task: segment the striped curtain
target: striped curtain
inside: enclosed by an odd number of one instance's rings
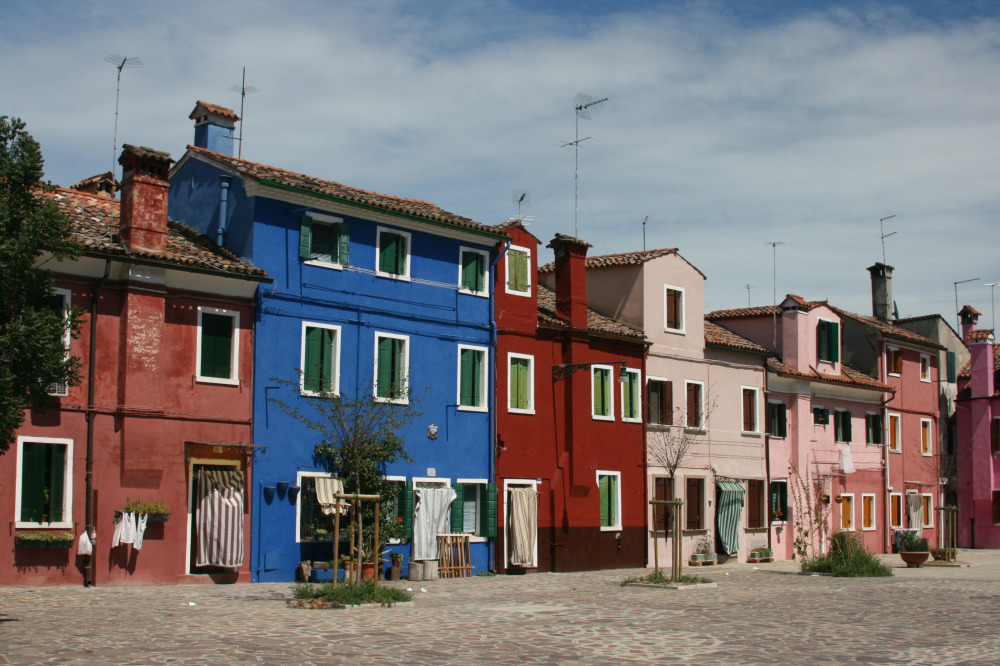
[[[196,504],[198,512],[196,523],[197,549],[196,565],[236,568],[244,563],[244,474],[241,470],[199,469],[197,477]]]
[[[510,561],[511,565],[528,566],[534,566],[534,555],[537,530],[537,494],[533,488],[511,488],[510,493],[510,525],[509,529],[510,547]]]
[[[450,506],[456,495],[455,489],[449,488],[417,488],[415,492],[417,499],[417,505],[415,509],[414,532],[411,556],[413,560],[429,560],[438,559],[437,534],[449,532]]]
[[[338,511],[342,515],[346,514],[348,509],[348,503],[334,497],[334,495],[343,494],[344,490],[342,480],[338,478],[326,477],[315,477],[315,489],[317,500],[324,515],[332,515]]]
[[[743,505],[745,492],[740,483],[732,481],[720,481],[716,482],[719,490],[716,517],[718,533],[724,553],[730,555],[737,553],[739,546],[739,523]]]

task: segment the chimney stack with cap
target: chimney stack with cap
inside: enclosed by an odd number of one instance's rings
[[[893,306],[892,291],[892,277],[893,267],[882,263],[878,262],[867,269],[871,274],[873,317],[888,322],[893,320],[892,310]]]
[[[588,310],[586,283],[586,270],[585,265],[587,250],[591,245],[577,238],[558,233],[547,246],[555,251],[556,313],[558,317],[574,328],[586,329]]]
[[[211,150],[229,156],[233,156],[234,134],[235,123],[241,118],[231,109],[208,103],[199,100],[188,118],[195,120],[195,127],[194,146]]]
[[[129,249],[160,253],[164,252],[166,248],[168,198],[169,190],[168,173],[172,159],[168,153],[125,144],[119,162],[123,168],[120,214],[120,237]]]

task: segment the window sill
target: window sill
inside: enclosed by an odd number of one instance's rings
[[[900,373],[896,373],[890,372],[886,374],[890,377],[900,377],[901,375]]]
[[[526,297],[532,296],[530,288],[524,291],[517,290],[513,290],[509,289],[505,289],[505,293],[512,295]]]
[[[688,433],[697,434],[703,434],[707,433],[707,428],[700,426],[694,427],[696,426],[685,426],[684,430]]]
[[[603,526],[599,528],[601,532],[621,532],[622,530],[621,526],[613,526],[607,527]]]
[[[474,296],[484,298],[488,298],[490,293],[483,291],[473,291],[469,289],[461,286],[458,290],[460,294]]]
[[[378,277],[400,281],[407,282],[411,281],[411,276],[409,275],[394,274],[376,271],[375,275]]]
[[[686,329],[680,329],[668,328],[664,327],[664,332],[679,335],[686,335]]]
[[[630,423],[642,423],[641,419],[637,418],[627,418],[623,417],[621,422]]]
[[[766,533],[769,528],[767,527],[746,527],[744,532],[751,533]]]
[[[488,411],[488,408],[485,406],[465,406],[459,405],[456,409],[461,412],[484,413]]]
[[[305,397],[314,397],[318,398],[327,397],[339,397],[339,391],[335,390],[327,391],[325,394],[320,392],[308,391],[300,388],[299,394]]]
[[[409,403],[408,399],[388,398],[374,396],[374,400],[377,402],[404,405],[408,405]]]
[[[343,270],[343,264],[334,262],[329,262],[317,259],[312,259],[302,262],[306,265],[336,270]]]
[[[742,436],[755,437],[759,437],[763,434],[762,433],[758,431],[742,431],[741,434]]]
[[[196,383],[212,384],[234,386],[240,386],[240,379],[234,379],[220,378],[196,376],[195,379]]]
[[[535,409],[524,409],[508,408],[508,413],[512,414],[516,414],[535,415]]]
[[[65,522],[39,523],[16,521],[14,525],[15,529],[31,529],[35,530],[40,529],[73,529],[75,525],[73,521]]]
[[[901,449],[895,449],[892,448],[888,449],[888,451],[889,453],[900,454],[902,453]]]
[[[602,415],[592,414],[593,420],[611,422],[615,420],[613,416]]]

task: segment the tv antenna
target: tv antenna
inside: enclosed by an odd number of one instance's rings
[[[751,289],[754,287],[748,283],[740,287],[747,290],[747,308],[751,307]]]
[[[587,120],[591,119],[589,109],[598,104],[608,101],[608,98],[596,99],[589,95],[582,93],[578,93],[574,104],[576,121],[575,140],[572,142],[563,142],[561,147],[573,146],[575,154],[574,187],[574,236],[578,238],[578,164],[579,144],[584,141],[593,137],[586,137],[582,139],[579,136],[579,120],[582,118]]]
[[[777,315],[776,284],[776,247],[780,245],[784,245],[784,242],[776,241],[769,241],[764,244],[772,246],[772,280],[773,314],[773,348],[777,352],[776,336],[777,330]]]
[[[646,249],[646,224],[648,220],[648,215],[646,215],[642,223],[643,250],[644,252]]]
[[[119,109],[120,87],[120,83],[123,69],[141,68],[145,65],[139,57],[128,57],[117,54],[113,54],[105,56],[104,60],[114,65],[117,71],[114,134],[112,158],[112,188],[114,191],[115,176],[117,165],[117,138]]]
[[[883,265],[887,265],[886,263],[885,246],[884,240],[898,232],[894,231],[888,234],[884,233],[884,221],[895,218],[895,213],[886,217],[880,218],[880,228],[882,251],[883,261]]]
[[[241,94],[240,117],[240,128],[238,140],[238,158],[241,159],[242,151],[242,131],[245,123],[244,118],[244,108],[246,95],[258,92],[258,89],[246,85],[246,67],[242,67],[242,81],[240,86],[232,86],[228,89],[233,92],[237,92]]]
[[[513,200],[517,207],[519,218],[521,215],[522,205],[526,207],[530,205],[530,193],[524,190],[515,190],[513,194]]]

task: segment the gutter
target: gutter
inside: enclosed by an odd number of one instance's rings
[[[96,416],[95,403],[95,367],[97,332],[98,294],[100,288],[110,275],[111,260],[106,258],[104,273],[91,290],[90,333],[89,337],[87,389],[88,393],[86,415],[86,462],[85,485],[85,529],[94,548],[96,541],[96,527],[94,523],[93,478],[94,446],[94,420]],[[87,557],[84,573],[84,587],[94,586],[94,565],[95,553]]]

